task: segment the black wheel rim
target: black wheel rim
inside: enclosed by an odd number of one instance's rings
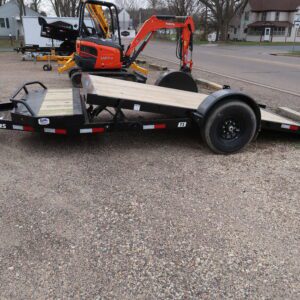
[[[240,123],[236,120],[232,118],[228,119],[223,121],[225,122],[222,122],[219,130],[220,132],[220,136],[225,140],[230,141],[235,140],[239,138],[241,134],[241,130]]]

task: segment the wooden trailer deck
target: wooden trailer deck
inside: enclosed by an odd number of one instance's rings
[[[126,100],[134,102],[138,102],[168,106],[196,110],[208,95],[184,91],[161,87],[153,85],[143,84],[129,81],[89,75],[85,80],[86,88],[88,93],[103,97]]]
[[[104,77],[88,75],[84,80],[85,87],[88,93],[109,98],[126,100],[134,102],[139,102],[187,109],[196,110],[199,106],[208,96],[207,94],[189,92],[156,86],[152,85],[142,84],[134,82]],[[268,111],[262,108],[261,110],[262,121],[290,125],[300,126],[300,123],[295,121]]]
[[[54,116],[73,115],[74,113],[73,97],[73,93],[72,89],[51,89],[49,90],[48,90],[40,108],[38,114],[38,116],[42,117],[43,116]]]

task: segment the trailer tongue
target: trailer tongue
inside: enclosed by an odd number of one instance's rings
[[[146,131],[151,130],[174,129],[180,130],[196,128],[212,151],[219,153],[228,154],[236,152],[247,146],[257,135],[261,129],[268,129],[289,132],[300,133],[300,123],[270,112],[262,108],[253,100],[245,94],[237,93],[229,89],[225,89],[209,95],[189,92],[109,78],[87,75],[83,81],[84,89],[47,89],[41,82],[30,82],[18,89],[9,102],[0,104],[0,129],[14,130],[66,135],[74,134],[102,133],[117,130],[139,130]],[[141,117],[142,112],[155,113],[155,118],[152,113],[150,117],[145,116]]]

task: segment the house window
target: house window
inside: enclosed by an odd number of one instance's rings
[[[275,21],[279,21],[280,17],[280,12],[276,12],[275,19]]]
[[[251,27],[253,28],[249,28],[248,33],[249,35],[256,36],[261,36],[263,34],[264,30],[264,28],[262,27],[253,27],[255,28]]]
[[[263,12],[262,15],[261,21],[262,19],[262,21],[266,21],[267,17],[267,12]]]
[[[237,33],[237,28],[235,26],[234,31],[235,36]]]
[[[250,12],[245,12],[245,21],[249,21]]]
[[[285,27],[274,27],[273,30],[273,36],[285,36]]]
[[[0,28],[5,28],[5,19],[4,18],[0,18]]]
[[[9,28],[10,28],[10,25],[9,20],[10,19],[6,18],[6,27]]]

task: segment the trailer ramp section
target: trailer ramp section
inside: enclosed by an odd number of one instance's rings
[[[151,85],[142,84],[134,82],[109,78],[97,76],[87,75],[83,80],[84,89],[86,90],[86,94],[87,102],[90,104],[100,105],[104,103],[108,105],[115,106],[119,104],[116,100],[123,101],[125,105],[130,102],[130,109],[135,106],[134,110],[151,111],[151,106],[159,106],[167,113],[172,114],[173,109],[195,111],[203,101],[207,98],[206,94],[195,93]]]

